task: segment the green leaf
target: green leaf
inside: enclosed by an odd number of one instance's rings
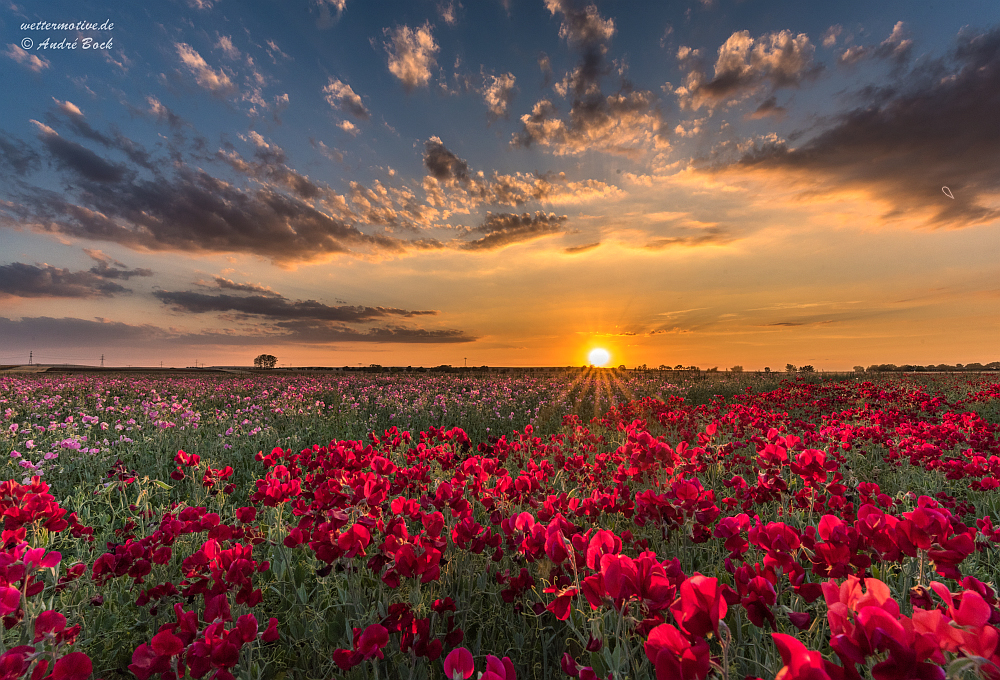
[[[162,481],[158,480],[152,480],[155,485],[163,489],[167,490],[171,490],[172,488],[173,487],[169,485]]]

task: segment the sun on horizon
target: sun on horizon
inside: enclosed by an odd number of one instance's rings
[[[588,355],[588,362],[595,366],[603,366],[610,361],[610,354],[606,349],[600,348],[595,348],[590,351]]]

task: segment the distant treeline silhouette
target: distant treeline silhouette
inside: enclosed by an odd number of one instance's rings
[[[866,368],[859,366],[854,367],[855,372],[875,373],[880,372],[950,372],[996,370],[1000,370],[1000,361],[996,361],[985,364],[977,363],[950,365],[946,364],[930,365],[923,366],[906,364],[898,366],[894,364],[885,364],[871,365]]]

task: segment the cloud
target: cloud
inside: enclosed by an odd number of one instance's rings
[[[546,6],[553,15],[562,14],[560,35],[573,48],[581,53],[580,63],[554,87],[561,97],[573,97],[567,120],[562,119],[551,99],[541,98],[533,107],[531,113],[521,116],[522,130],[512,136],[511,146],[528,147],[534,144],[549,148],[557,155],[572,155],[594,150],[633,157],[643,154],[651,148],[666,148],[667,143],[656,96],[650,91],[636,90],[624,78],[617,93],[605,96],[601,89],[601,81],[610,71],[605,59],[609,42],[616,31],[613,20],[601,17],[593,3],[582,8],[573,0],[546,0]],[[548,58],[544,54],[539,62],[544,72],[552,68]]]
[[[342,152],[337,149],[328,147],[323,141],[310,138],[310,143],[325,157],[330,160],[340,163],[344,161],[344,156]]]
[[[391,38],[384,46],[389,56],[388,63],[389,71],[401,81],[407,92],[417,87],[427,86],[431,76],[431,69],[437,65],[434,54],[440,50],[433,37],[430,24],[426,23],[415,30],[405,25],[390,31],[387,27],[384,32]]]
[[[212,69],[198,52],[185,43],[175,43],[175,48],[181,61],[195,77],[197,84],[219,96],[225,96],[235,92],[236,88],[225,71]]]
[[[804,82],[816,78],[824,66],[813,61],[815,49],[806,34],[793,35],[789,30],[764,34],[755,40],[748,31],[734,32],[719,49],[713,77],[709,80],[697,51],[687,47],[680,47],[677,59],[688,72],[683,85],[675,90],[682,108],[697,110],[704,106],[709,108],[740,101],[767,88],[772,89],[798,87]]]
[[[62,112],[68,115],[82,117],[83,114],[79,107],[68,101],[60,101],[54,98],[53,99],[56,103],[58,109]]]
[[[348,222],[318,209],[298,198],[265,186],[254,190],[242,189],[202,171],[180,165],[171,176],[162,176],[149,180],[135,178],[121,182],[85,182],[75,204],[64,195],[37,188],[7,209],[20,224],[34,224],[36,229],[77,237],[116,243],[138,250],[190,252],[194,253],[239,252],[257,255],[282,265],[323,260],[333,254],[352,252],[352,247],[380,252],[402,252],[409,247],[433,247],[428,243],[417,244],[381,235],[367,235]]]
[[[597,198],[611,198],[620,196],[624,194],[616,187],[597,180],[568,181],[565,174],[547,175],[527,174],[503,175],[495,173],[488,179],[483,172],[473,172],[466,161],[447,149],[440,138],[435,136],[425,142],[424,163],[430,174],[425,180],[425,191],[432,207],[470,210],[482,204],[518,206],[531,201],[565,204],[581,202]],[[445,189],[449,189],[449,196],[445,195]]]
[[[889,37],[877,46],[852,46],[844,50],[837,61],[844,65],[852,65],[868,59],[876,58],[893,61],[898,69],[908,62],[912,52],[913,41],[907,38],[907,32],[903,21],[897,21]]]
[[[147,102],[149,105],[148,113],[154,116],[161,122],[165,122],[173,128],[181,128],[184,124],[183,119],[172,111],[153,96],[147,96]]]
[[[132,277],[149,277],[153,275],[153,271],[146,268],[142,268],[128,269],[126,265],[109,257],[99,250],[84,249],[84,252],[98,263],[88,271],[93,274],[101,277],[105,279],[118,279],[127,280]]]
[[[506,118],[510,106],[516,93],[515,84],[516,80],[512,73],[507,73],[500,76],[486,75],[482,93],[491,119]]]
[[[653,240],[643,247],[648,250],[661,250],[681,246],[691,247],[705,245],[722,245],[731,242],[736,239],[728,231],[717,227],[711,227],[704,230],[704,233],[688,236],[669,237]]]
[[[822,41],[823,47],[833,47],[836,43],[837,39],[844,30],[841,24],[830,26],[824,34]]]
[[[597,248],[601,245],[600,241],[588,244],[565,248],[564,251],[567,254],[578,254],[592,250]]]
[[[9,44],[7,49],[3,54],[9,58],[24,66],[35,73],[39,73],[43,70],[50,67],[51,63],[48,59],[31,54],[14,44]]]
[[[560,232],[568,216],[558,216],[553,213],[546,214],[540,211],[533,214],[498,214],[488,213],[484,222],[472,231],[483,234],[482,238],[461,244],[461,248],[468,250],[493,250]]]
[[[297,172],[285,164],[285,154],[281,148],[273,144],[268,144],[256,131],[250,131],[247,139],[256,146],[253,161],[247,161],[234,150],[228,151],[218,150],[214,158],[225,163],[238,172],[261,181],[271,182],[276,186],[291,191],[300,198],[309,200],[322,199],[331,203],[343,204],[343,198],[337,195],[326,186],[317,184],[308,177]]]
[[[149,169],[155,170],[150,161],[149,153],[140,145],[116,131],[113,136],[109,136],[93,128],[86,119],[81,109],[71,102],[58,100],[53,98],[56,104],[56,111],[59,115],[47,114],[47,120],[53,125],[59,125],[67,127],[76,134],[97,142],[108,148],[119,150],[128,156],[132,161]],[[50,127],[46,126],[42,131],[51,131]]]
[[[996,126],[996,111],[1000,110],[1000,26],[985,33],[960,32],[950,58],[954,65],[950,69],[945,61],[931,61],[903,77],[895,87],[859,91],[858,96],[870,99],[867,104],[835,116],[825,130],[795,149],[780,141],[752,145],[730,169],[738,173],[773,173],[811,182],[810,193],[833,194],[839,191],[865,191],[890,206],[883,220],[911,217],[930,227],[963,227],[1000,219],[1000,210],[987,205],[1000,183],[1000,126]],[[949,186],[956,200],[943,196],[941,186]]]
[[[282,344],[305,344],[327,346],[348,342],[417,344],[446,344],[471,342],[478,339],[460,330],[450,329],[437,330],[391,326],[357,329],[341,325],[306,321],[295,321],[256,331],[217,329],[199,332],[187,332],[147,324],[135,325],[98,318],[94,320],[76,318],[28,317],[17,320],[0,317],[0,335],[12,346],[22,345],[36,348],[69,347],[98,347],[135,346],[140,343],[144,346],[223,346],[257,348],[263,343]]]
[[[784,118],[787,114],[787,109],[777,105],[776,97],[772,95],[762,102],[755,111],[745,116],[747,119],[754,120],[770,117],[774,117],[778,119]]]
[[[425,144],[424,163],[432,176],[439,180],[453,180],[463,183],[469,182],[469,167],[467,163],[445,147],[440,137],[433,136]]]
[[[650,91],[632,91],[626,88],[618,93],[604,97],[599,92],[574,101],[567,120],[560,119],[557,109],[549,99],[536,101],[531,113],[522,116],[523,131],[514,135],[511,142],[513,146],[528,147],[534,144],[552,149],[554,155],[573,155],[594,150],[630,157],[642,155],[652,148],[662,149],[667,147],[666,132],[659,110],[656,96]]]
[[[10,296],[26,298],[46,297],[57,298],[79,298],[106,297],[131,291],[93,272],[79,271],[75,272],[45,264],[30,265],[17,262],[0,266],[0,296]]]
[[[291,56],[281,50],[279,46],[272,40],[268,40],[266,43],[268,47],[266,49],[268,55],[272,60],[273,63],[277,63],[277,56],[284,60],[291,61],[295,60]],[[341,10],[344,3],[340,2]],[[337,0],[333,1],[337,3]]]
[[[613,20],[601,18],[594,3],[581,8],[575,0],[545,0],[545,5],[552,15],[560,12],[563,16],[559,35],[570,43],[589,45],[608,42],[616,31]]]
[[[282,297],[269,287],[265,286],[246,283],[237,283],[229,279],[217,276],[213,278],[217,286],[222,289],[243,292],[257,293],[261,295]]]
[[[442,19],[447,25],[452,26],[456,25],[457,21],[456,12],[456,5],[455,0],[449,0],[446,2],[441,2],[437,4],[437,10]],[[460,2],[458,7],[461,7]]]
[[[51,155],[61,167],[70,169],[78,173],[82,178],[96,182],[109,183],[115,183],[121,181],[125,174],[125,168],[107,161],[85,147],[62,137],[52,128],[33,119],[31,121],[40,131],[39,137]]]
[[[319,324],[306,321],[296,321],[277,324],[281,329],[287,331],[287,340],[293,342],[327,345],[340,342],[392,343],[409,344],[447,344],[473,342],[478,338],[458,329],[428,329],[391,326],[358,329],[337,325]]]
[[[328,103],[334,108],[349,113],[359,120],[366,120],[370,119],[370,113],[360,98],[349,85],[335,78],[330,77],[328,85],[323,88]]]
[[[320,17],[317,24],[320,29],[325,29],[330,27],[338,21],[346,8],[347,0],[315,0],[315,4],[320,8]],[[335,10],[335,14],[331,14],[330,7]]]
[[[226,57],[232,60],[236,60],[241,58],[241,52],[234,45],[230,36],[221,36],[220,34],[216,47],[222,50]]]
[[[24,176],[40,167],[40,157],[38,153],[23,141],[9,136],[0,130],[0,170],[4,171],[13,170],[18,176]]]
[[[542,52],[538,56],[538,64],[543,77],[543,88],[548,86],[551,82],[553,74],[550,57],[546,53]]]
[[[291,301],[278,294],[240,296],[227,294],[211,295],[189,291],[176,292],[154,291],[153,296],[177,311],[197,314],[212,312],[238,312],[243,314],[263,317],[273,320],[288,320],[301,319],[355,323],[364,322],[391,316],[407,317],[437,315],[438,311],[416,311],[393,308],[353,306],[332,307],[313,300],[303,301]]]

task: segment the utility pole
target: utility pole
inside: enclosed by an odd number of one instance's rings
[[[101,360],[101,366],[103,369],[104,365],[104,356],[102,353]]]
[[[29,351],[29,365],[32,365],[33,363],[33,351]]]
[[[467,358],[464,358],[465,366],[466,369],[468,365],[467,362]]]

